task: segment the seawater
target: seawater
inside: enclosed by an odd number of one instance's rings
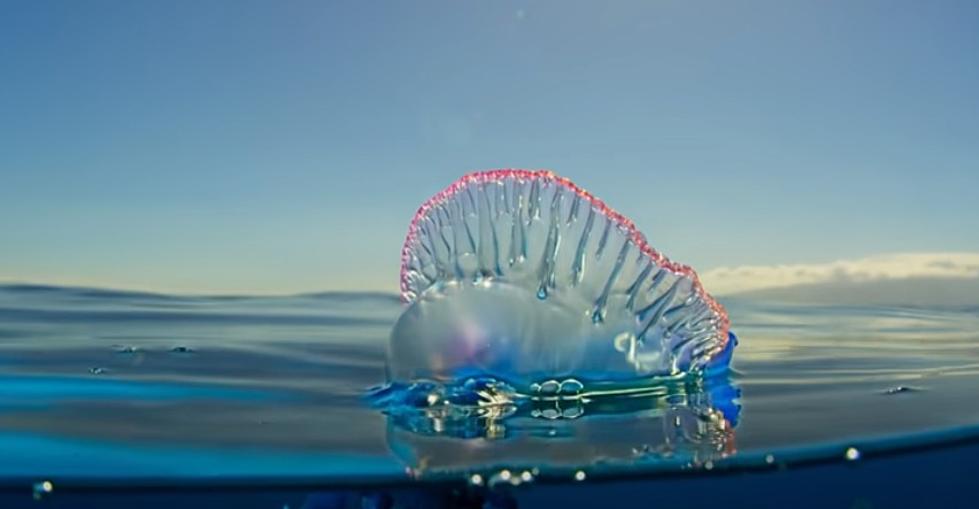
[[[979,307],[929,308],[789,304],[737,298],[724,299],[740,341],[730,377],[708,386],[684,383],[645,394],[583,401],[555,400],[484,406],[471,415],[382,411],[365,396],[384,385],[387,337],[402,308],[396,296],[378,293],[325,293],[284,297],[197,297],[30,285],[0,286],[0,494],[3,508],[38,503],[68,507],[107,507],[106,497],[152,489],[165,493],[146,500],[208,506],[207,490],[251,490],[234,507],[384,507],[399,489],[443,494],[439,504],[489,503],[486,492],[507,491],[505,503],[539,506],[552,499],[572,507],[611,483],[625,483],[629,490],[656,489],[663,501],[674,484],[650,484],[677,477],[733,490],[778,475],[787,486],[822,468],[844,480],[880,468],[936,476],[934,465],[976,457],[974,441],[979,435]],[[886,494],[895,474],[879,473],[883,484],[867,493]],[[751,476],[734,484],[731,473]],[[587,485],[593,493],[573,495]],[[893,459],[906,451],[911,459]],[[418,506],[439,505],[429,499]]]

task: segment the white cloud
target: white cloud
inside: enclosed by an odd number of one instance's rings
[[[820,264],[797,264],[760,266],[720,267],[700,273],[700,277],[709,292],[720,295],[771,288],[781,288],[801,285],[837,282],[863,282],[917,278],[979,278],[979,253],[908,253],[883,255],[853,260],[844,260]]]

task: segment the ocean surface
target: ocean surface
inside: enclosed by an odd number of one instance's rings
[[[907,482],[938,482],[945,497],[965,494],[979,459],[979,306],[898,307],[789,304],[742,298],[723,299],[740,342],[730,376],[705,383],[684,382],[640,395],[589,401],[544,401],[491,407],[463,415],[434,411],[402,412],[380,407],[367,397],[385,382],[386,341],[402,307],[395,295],[372,293],[325,293],[284,297],[193,297],[52,286],[0,285],[0,506],[5,507],[226,507],[536,507],[555,504],[572,507],[632,492],[650,502],[725,500],[727,507],[776,507],[823,499],[823,506],[867,507],[916,506]],[[840,487],[805,496],[799,490],[834,481]]]

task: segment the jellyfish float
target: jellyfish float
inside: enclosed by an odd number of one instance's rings
[[[551,172],[507,169],[469,173],[421,205],[413,218],[401,254],[401,298],[407,306],[391,333],[388,356],[388,377],[391,382],[433,381],[443,383],[480,379],[520,394],[570,396],[639,389],[667,378],[711,376],[726,369],[736,342],[725,309],[705,291],[692,268],[671,261],[652,247],[631,221],[570,181]]]
[[[632,222],[575,184],[551,172],[506,169],[467,174],[421,205],[411,222],[401,255],[401,297],[406,307],[391,332],[387,366],[388,383],[370,392],[370,401],[388,416],[388,444],[413,472],[422,475],[502,463],[531,465],[539,456],[568,465],[589,463],[593,459],[634,461],[638,449],[648,459],[696,463],[722,458],[734,452],[734,432],[740,412],[739,389],[726,374],[736,342],[725,309],[705,291],[692,268],[671,261],[651,247]],[[548,442],[551,436],[587,437],[588,448],[570,448],[560,462]],[[608,416],[594,422],[581,418],[587,414]]]

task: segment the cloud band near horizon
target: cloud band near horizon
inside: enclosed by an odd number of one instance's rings
[[[919,278],[954,278],[958,279],[979,278],[979,253],[967,252],[937,252],[933,253],[895,253],[850,260],[840,260],[828,263],[810,264],[751,265],[731,267],[721,267],[705,271],[700,274],[701,280],[709,292],[719,295],[727,295],[757,290],[836,282],[859,282]]]

